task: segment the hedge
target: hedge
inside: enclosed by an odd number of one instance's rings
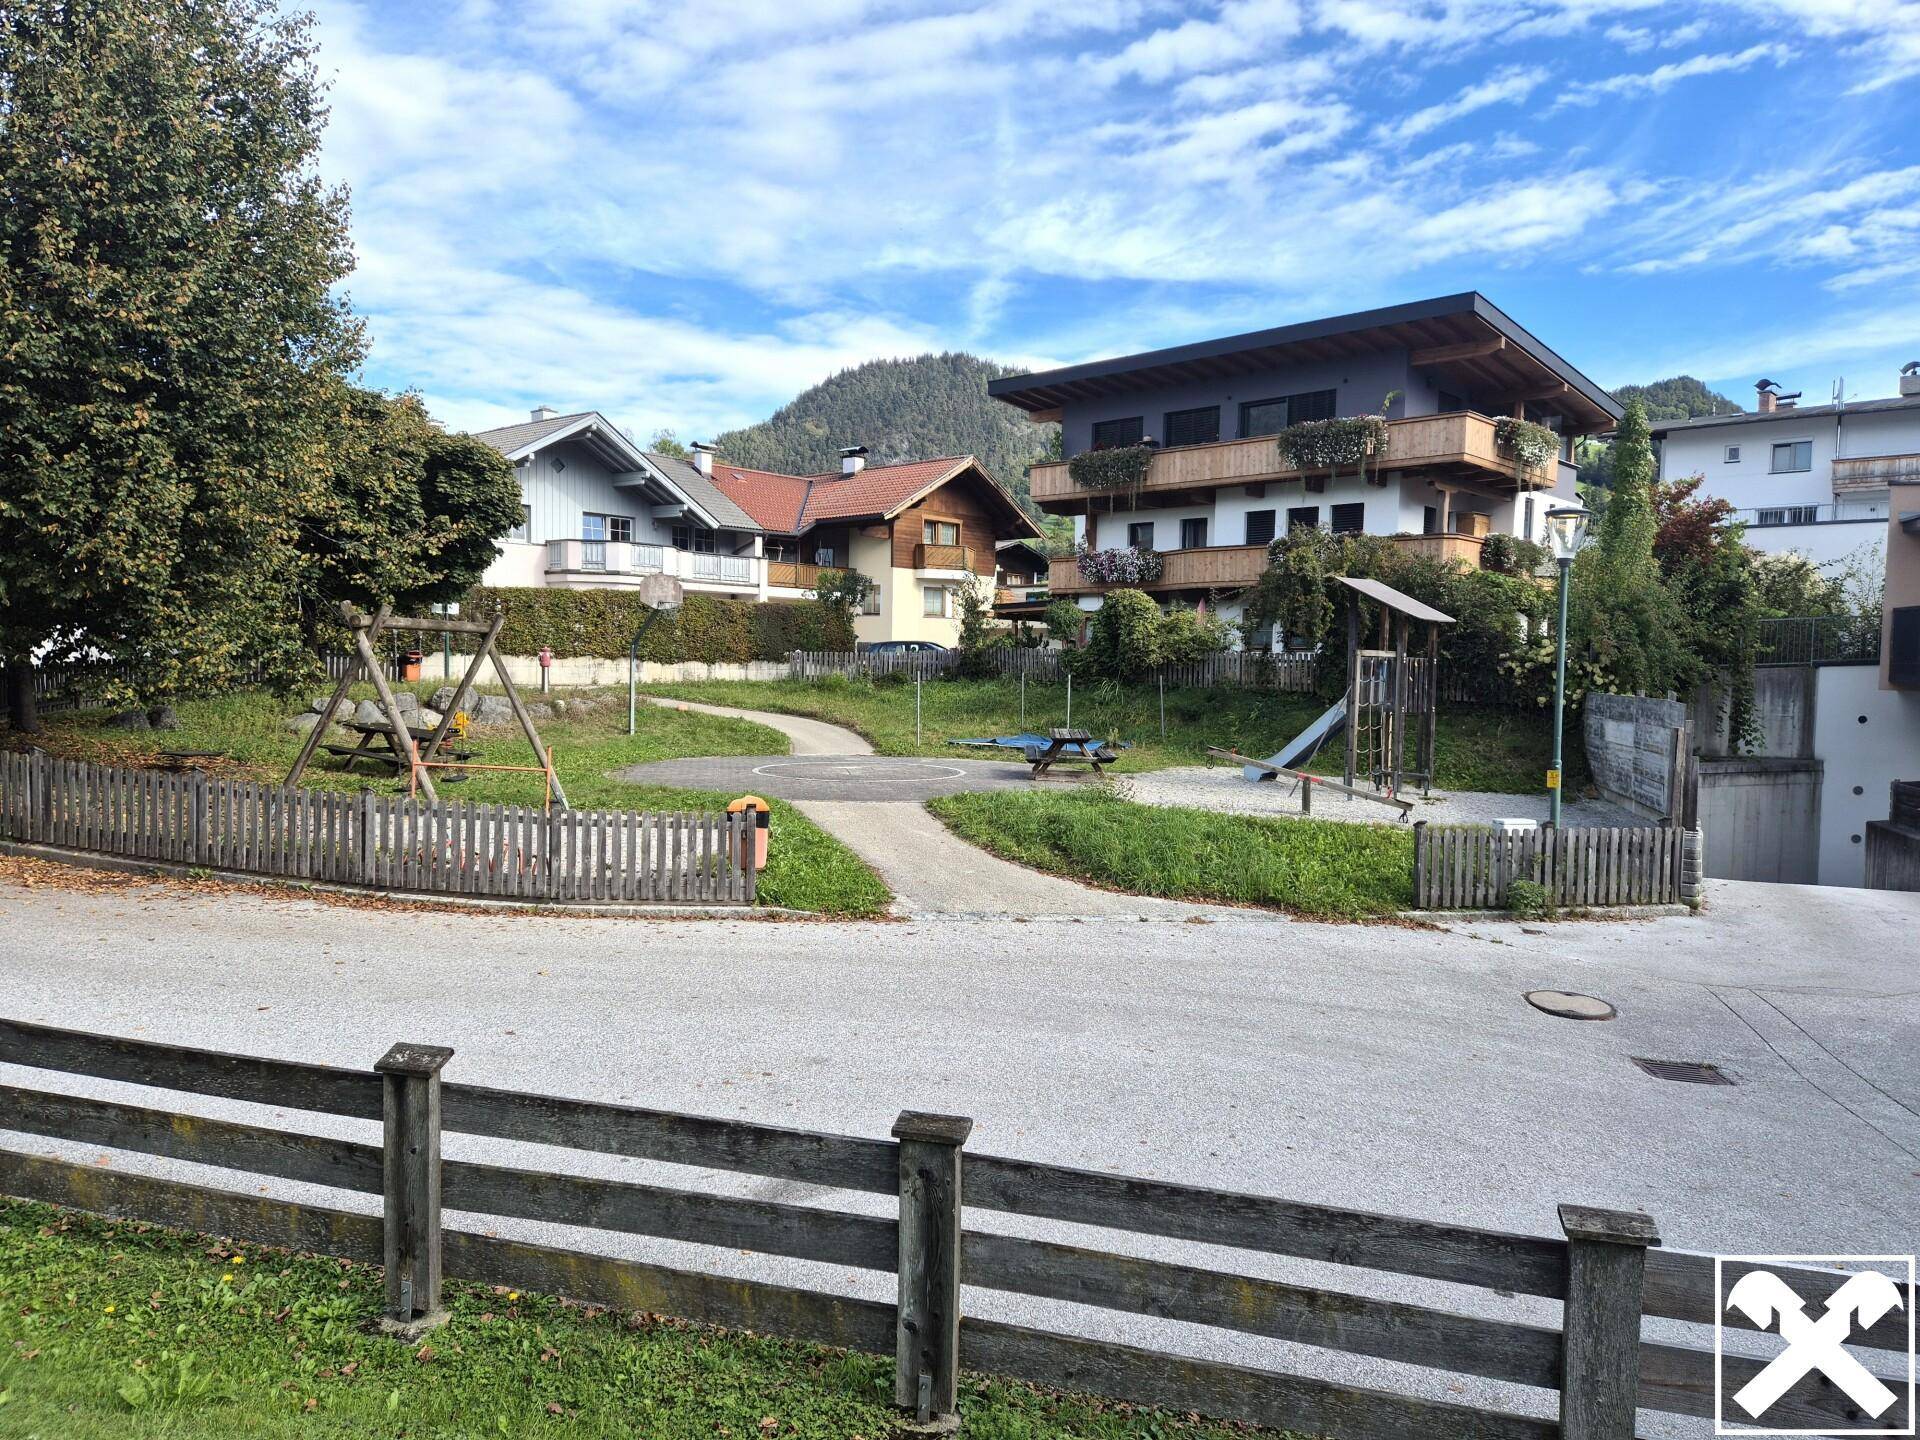
[[[665,663],[684,661],[743,663],[752,660],[783,660],[793,649],[850,651],[855,647],[851,622],[814,600],[760,603],[689,593],[679,613],[656,621],[645,636],[640,658]],[[512,655],[534,655],[546,644],[556,657],[624,658],[648,610],[633,593],[616,590],[481,586],[471,590],[462,605],[462,614],[476,618],[503,612],[507,618],[498,641],[501,652]]]

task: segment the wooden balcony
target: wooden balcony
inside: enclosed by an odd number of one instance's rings
[[[1161,552],[1164,568],[1160,579],[1138,587],[1153,592],[1188,590],[1240,590],[1255,584],[1266,567],[1266,545],[1206,547]],[[1131,587],[1096,584],[1081,577],[1075,557],[1069,556],[1052,560],[1049,594],[1097,593],[1110,589]]]
[[[1470,411],[1389,421],[1387,455],[1376,462],[1382,474],[1406,471],[1437,471],[1459,479],[1477,479],[1487,484],[1525,490],[1552,488],[1558,476],[1557,460],[1550,459],[1515,476],[1515,461],[1496,446],[1494,419]],[[1218,486],[1301,481],[1309,472],[1282,467],[1275,438],[1266,436],[1169,449],[1154,455],[1141,491],[1152,494],[1210,489]],[[1108,492],[1086,490],[1072,482],[1067,461],[1035,464],[1030,475],[1033,499],[1053,513],[1081,513]],[[1124,502],[1124,491],[1111,497]]]
[[[811,590],[815,588],[825,567],[818,565],[792,561],[768,560],[768,582],[771,586]]]
[[[1834,458],[1831,463],[1831,483],[1836,494],[1843,494],[1850,490],[1880,489],[1892,484],[1920,484],[1920,454],[1902,454],[1898,455]]]
[[[1396,545],[1403,547],[1415,555],[1444,563],[1458,561],[1470,568],[1480,568],[1485,537],[1458,533],[1439,533],[1435,534],[1403,534],[1392,537]]]
[[[916,570],[966,571],[973,570],[971,549],[967,546],[920,543],[914,547],[914,566]]]

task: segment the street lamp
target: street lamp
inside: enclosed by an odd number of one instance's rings
[[[1592,512],[1582,506],[1574,505],[1549,510],[1545,517],[1550,550],[1558,566],[1558,621],[1556,629],[1556,677],[1552,765],[1547,778],[1550,806],[1550,824],[1557,829],[1560,823],[1569,578],[1572,563],[1584,541]]]

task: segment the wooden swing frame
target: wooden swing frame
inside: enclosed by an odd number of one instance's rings
[[[319,722],[309,730],[284,784],[294,786],[317,750],[326,731],[360,671],[372,683],[392,730],[400,758],[410,776],[410,789],[415,785],[431,800],[438,800],[430,769],[450,767],[436,758],[483,667],[490,659],[514,715],[537,757],[544,757],[551,797],[563,811],[569,808],[561,783],[551,766],[551,757],[495,645],[506,618],[501,614],[486,622],[440,617],[396,617],[385,604],[371,617],[342,601],[338,619],[353,633],[354,661],[344,671]],[[435,730],[423,747],[416,745],[378,660],[373,644],[387,631],[429,634],[447,632],[479,636],[479,644]]]

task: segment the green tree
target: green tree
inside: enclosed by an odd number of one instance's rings
[[[687,447],[679,441],[674,430],[665,426],[656,430],[646,448],[651,452],[686,459],[690,453]]]
[[[27,679],[34,658],[101,653],[131,664],[144,699],[227,683],[256,670],[289,684],[311,670],[299,636],[297,527],[324,475],[328,397],[361,356],[361,330],[331,287],[351,270],[346,197],[314,175],[324,112],[308,18],[282,16],[269,0],[205,0],[157,7],[132,0],[16,0],[0,25],[0,393],[0,639],[16,726],[35,728]]]
[[[1145,592],[1121,588],[1107,593],[1099,609],[1092,614],[1090,637],[1084,653],[1088,671],[1101,678],[1129,684],[1143,679],[1160,660],[1158,644],[1161,618],[1157,605]]]
[[[1065,647],[1073,647],[1079,644],[1088,616],[1075,602],[1062,598],[1054,601],[1048,605],[1043,617],[1049,638]]]
[[[1157,654],[1163,663],[1185,663],[1202,661],[1229,648],[1235,635],[1235,627],[1214,612],[1177,608],[1162,617],[1156,637]]]
[[[816,581],[814,597],[851,631],[854,616],[860,612],[873,589],[873,581],[862,573],[849,569],[822,569]]]
[[[993,610],[993,587],[987,579],[976,575],[957,589],[959,670],[963,676],[978,678],[995,673],[989,652],[1006,642],[1008,633],[997,625]]]

